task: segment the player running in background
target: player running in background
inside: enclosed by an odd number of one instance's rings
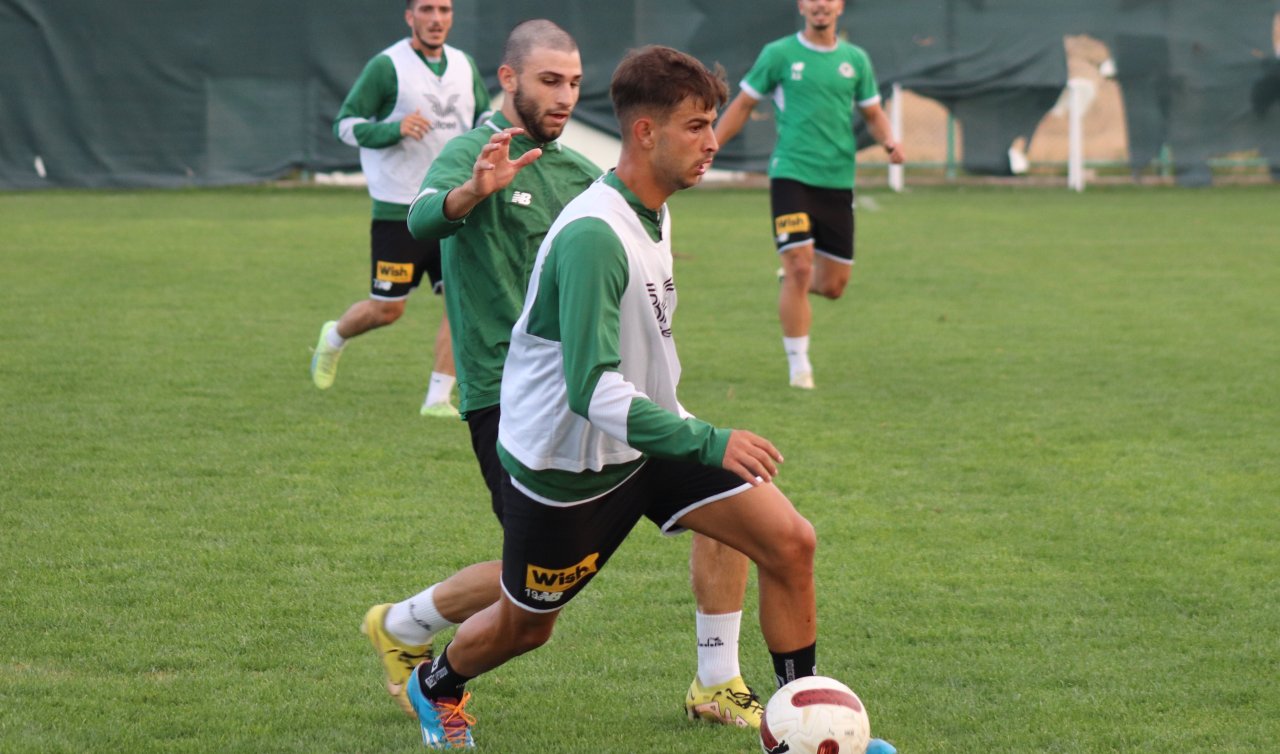
[[[844,9],[844,0],[796,0],[805,25],[802,31],[767,44],[740,84],[740,90],[715,129],[722,145],[739,133],[754,108],[764,99],[773,99],[777,121],[777,142],[769,164],[771,209],[776,246],[783,265],[778,307],[792,387],[806,389],[814,388],[813,368],[808,355],[812,313],[808,295],[812,293],[838,300],[848,283],[854,258],[854,226],[853,199],[856,153],[852,111],[855,104],[875,140],[884,147],[892,164],[904,163],[905,155],[882,108],[878,87],[867,52],[837,37],[837,22]]]
[[[408,210],[431,163],[447,141],[471,129],[488,109],[491,101],[472,59],[465,53],[445,43],[452,24],[452,0],[408,0],[404,18],[412,33],[370,60],[343,103],[334,125],[335,134],[345,143],[358,147],[372,202],[371,245],[371,288],[369,298],[351,305],[339,320],[324,323],[311,363],[311,373],[315,386],[324,390],[333,385],[340,357],[349,339],[399,320],[404,311],[406,299],[426,275],[436,295],[443,294],[439,241],[413,239],[405,225]],[[450,399],[455,378],[447,314],[442,319],[436,337],[433,372],[421,412],[425,416],[457,416]]]
[[[499,78],[506,96],[501,109],[487,124],[451,142],[433,164],[409,215],[409,226],[417,238],[441,238],[459,381],[460,406],[498,520],[505,522],[501,489],[508,475],[497,454],[500,389],[511,330],[519,316],[537,249],[560,210],[601,175],[597,166],[557,141],[577,104],[582,68],[577,45],[569,34],[548,20],[534,20],[517,25],[506,42]],[[698,669],[685,700],[689,716],[756,729],[763,708],[741,677],[738,654],[741,609],[749,564],[744,556],[710,539],[697,537],[691,559],[695,598]],[[389,690],[405,704],[404,685],[418,658],[427,656],[434,633],[457,624],[498,599],[500,560],[473,565],[399,603],[372,606],[362,627],[383,657]]]

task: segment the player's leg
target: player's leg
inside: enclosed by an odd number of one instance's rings
[[[588,584],[616,550],[642,514],[645,499],[636,493],[635,474],[628,482],[599,498],[574,504],[554,504],[534,498],[504,479],[502,595],[497,602],[462,622],[453,640],[430,665],[420,665],[409,680],[409,699],[418,714],[425,740],[444,735],[440,712],[450,715],[467,701],[467,681],[545,643],[550,637],[560,610]]]
[[[414,667],[420,662],[432,656],[430,648],[435,634],[459,624],[497,601],[500,594],[501,561],[495,560],[466,567],[417,594],[393,604],[374,605],[366,615],[362,628],[379,654],[385,672],[387,689],[411,715],[413,710],[405,691],[405,685]],[[466,420],[471,434],[473,449],[483,478],[490,492],[492,509],[501,523],[503,486],[507,473],[502,469],[496,449],[500,412],[498,405],[469,412]]]
[[[833,300],[841,297],[848,283],[854,259],[855,220],[852,190],[820,189],[810,187],[810,212],[814,242],[814,255],[813,272],[810,282],[810,292]]]
[[[770,182],[770,197],[775,242],[782,267],[779,289],[778,312],[782,331],[783,343],[789,366],[790,385],[810,390],[813,386],[812,368],[808,355],[808,346],[812,317],[809,295],[813,275],[814,249],[811,218],[807,208],[807,187],[793,180],[776,179]]]
[[[694,533],[690,558],[690,574],[696,606],[697,673],[686,695],[685,706],[688,717],[723,724],[746,724],[751,727],[759,726],[759,705],[752,703],[753,695],[742,676],[739,663],[739,641],[742,607],[749,571],[749,561],[745,556],[713,539]]]
[[[760,594],[760,622],[763,635],[773,658],[780,683],[813,673],[816,637],[816,604],[813,577],[813,561],[816,542],[813,527],[796,510],[776,486],[766,484],[744,489],[732,495],[689,510],[678,519],[678,524],[721,541],[748,556],[757,565]]]
[[[421,278],[421,265],[417,263],[420,250],[403,222],[375,220],[371,222],[370,239],[371,283],[370,298],[352,304],[339,320],[326,322],[322,327],[311,363],[311,374],[315,385],[321,389],[328,389],[334,382],[340,357],[347,341],[368,331],[394,323],[404,312],[405,300]]]
[[[499,594],[500,561],[495,560],[468,566],[417,594],[399,602],[375,605],[368,610],[360,627],[378,654],[382,664],[387,690],[408,714],[414,714],[406,693],[406,684],[414,667],[420,663],[432,660],[432,640],[437,633],[459,624],[495,602]]]

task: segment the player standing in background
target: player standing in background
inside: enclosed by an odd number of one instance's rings
[[[491,102],[473,60],[466,53],[445,44],[453,19],[452,0],[408,0],[404,18],[412,34],[378,54],[368,63],[346,98],[334,123],[335,134],[345,143],[358,147],[372,202],[371,245],[371,289],[369,298],[353,304],[338,320],[324,323],[310,366],[316,387],[327,390],[335,379],[338,362],[347,341],[370,330],[392,324],[403,314],[406,299],[426,274],[437,296],[443,293],[439,242],[414,240],[405,226],[409,208],[428,169],[447,141],[478,124]],[[457,416],[449,398],[455,381],[448,316],[443,316],[435,341],[435,359],[428,392],[420,411],[425,416]]]
[[[778,140],[769,164],[771,207],[776,245],[783,265],[778,307],[792,387],[813,389],[813,369],[808,356],[812,313],[808,295],[812,293],[838,300],[847,285],[854,259],[853,192],[857,149],[853,129],[853,108],[855,103],[871,134],[886,151],[892,164],[902,164],[906,157],[881,106],[877,82],[867,52],[837,37],[837,22],[844,9],[844,0],[798,0],[799,13],[804,19],[804,30],[767,44],[740,84],[740,92],[725,111],[715,130],[722,145],[740,132],[755,106],[768,97],[775,102]]]
[[[500,389],[512,328],[520,314],[537,249],[558,213],[602,173],[590,160],[557,142],[578,100],[583,67],[575,40],[551,21],[533,19],[515,27],[505,44],[499,78],[505,94],[502,108],[488,123],[450,143],[431,167],[409,214],[409,227],[417,238],[441,238],[459,381],[460,410],[471,432],[473,448],[499,521],[504,521],[502,487],[507,477],[497,452]],[[762,706],[741,677],[738,654],[742,602],[749,565],[744,555],[698,535],[690,561],[695,595],[698,670],[685,701],[689,717],[753,728],[758,727]],[[382,656],[388,689],[407,707],[403,685],[418,660],[429,655],[433,636],[499,599],[500,560],[473,565],[399,603],[375,605],[366,614],[362,628]]]

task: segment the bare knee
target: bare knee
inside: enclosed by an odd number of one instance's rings
[[[825,280],[817,282],[812,290],[816,294],[828,299],[834,300],[838,299],[842,296],[847,284],[847,279],[842,280]]]
[[[784,277],[782,281],[782,285],[799,288],[805,292],[809,289],[813,279],[814,270],[811,259],[800,258],[791,260],[784,266]]]
[[[535,650],[547,643],[551,638],[554,628],[554,621],[530,620],[516,620],[509,623],[505,638],[509,646],[516,656]]]
[[[811,579],[817,543],[815,530],[810,522],[798,513],[795,513],[790,526],[771,540],[771,546],[767,557],[758,563],[758,567],[788,581]]]
[[[374,301],[373,302],[373,310],[375,322],[374,327],[383,327],[391,324],[397,321],[403,314],[405,310],[405,305],[404,301]]]

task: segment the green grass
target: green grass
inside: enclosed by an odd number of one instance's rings
[[[1280,241],[1280,189],[1177,190],[930,190],[875,196],[880,211],[859,211],[859,260],[845,300],[815,303],[813,354],[819,389],[810,394],[786,388],[764,193],[692,191],[673,200],[681,302],[675,326],[685,368],[682,402],[705,419],[766,434],[788,457],[779,483],[819,530],[820,667],[862,693],[877,731],[905,752],[1268,752],[1280,734]],[[377,666],[356,626],[369,603],[403,598],[467,563],[496,556],[500,542],[462,425],[418,418],[440,303],[419,293],[402,323],[354,342],[331,392],[312,389],[305,370],[319,325],[366,294],[367,198],[357,191],[244,189],[212,191],[0,194],[0,752],[417,752],[417,731],[380,690]],[[482,749],[494,752],[754,752],[753,736],[686,724],[678,708],[694,667],[686,540],[666,541],[644,525],[565,615],[552,644],[472,683]],[[742,654],[748,680],[767,691],[771,673],[749,596]]]

